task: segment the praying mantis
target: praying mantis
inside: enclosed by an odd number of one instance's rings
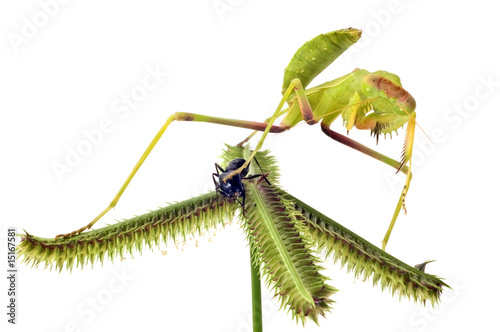
[[[133,178],[171,123],[175,121],[191,121],[204,122],[250,129],[254,131],[238,145],[246,143],[259,131],[263,132],[250,157],[238,168],[227,174],[223,181],[227,181],[245,170],[257,152],[262,148],[268,133],[278,133],[289,130],[303,121],[310,125],[320,122],[321,129],[328,136],[337,141],[385,163],[406,175],[406,180],[390,224],[382,243],[384,251],[401,208],[406,212],[405,201],[411,179],[411,161],[416,121],[415,100],[402,86],[398,76],[385,71],[370,72],[362,69],[357,69],[341,77],[312,88],[306,89],[310,82],[361,37],[361,31],[353,28],[348,28],[319,35],[306,43],[298,49],[285,70],[281,100],[272,116],[262,122],[223,118],[186,112],[177,112],[169,116],[148,146],[111,202],[102,212],[87,225],[67,234],[58,234],[56,238],[73,236],[91,228],[96,222],[115,206]],[[407,124],[405,141],[401,161],[396,161],[369,148],[330,129],[330,125],[341,116],[347,132],[352,129],[370,130],[377,140],[381,134],[392,136],[393,132]],[[278,126],[273,123],[283,115],[283,119]]]

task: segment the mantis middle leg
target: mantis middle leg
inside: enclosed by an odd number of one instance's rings
[[[385,250],[387,244],[400,211],[402,208],[406,212],[405,199],[408,192],[412,176],[411,171],[411,160],[416,122],[415,119],[415,112],[409,118],[407,127],[405,147],[403,153],[401,163],[395,160],[377,152],[359,143],[336,132],[330,129],[330,123],[326,123],[322,120],[321,127],[323,132],[331,138],[343,144],[385,163],[386,164],[395,168],[397,172],[402,171],[406,176],[405,184],[403,188],[389,226],[382,242],[382,249]],[[408,162],[408,166],[404,165]]]

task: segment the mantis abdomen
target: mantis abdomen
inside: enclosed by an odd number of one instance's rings
[[[361,36],[361,30],[348,28],[319,35],[306,43],[298,49],[285,70],[282,92],[286,90],[294,78],[299,78],[304,88],[320,73],[327,67],[346,50],[352,45],[358,41]]]

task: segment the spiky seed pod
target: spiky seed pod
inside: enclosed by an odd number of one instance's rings
[[[53,266],[60,271],[65,265],[70,271],[75,264],[82,266],[89,262],[93,265],[96,260],[103,262],[106,256],[112,260],[118,255],[122,258],[126,251],[132,254],[136,250],[141,252],[145,243],[151,248],[154,245],[159,245],[161,238],[165,242],[170,239],[184,238],[189,235],[201,234],[202,231],[221,225],[233,216],[237,205],[231,201],[222,199],[217,193],[211,192],[200,196],[178,203],[126,220],[98,229],[67,238],[40,238],[27,233],[20,235],[22,240],[18,248],[18,256],[23,258],[23,262],[37,266],[41,263],[52,268]]]
[[[335,262],[340,261],[342,267],[347,266],[348,272],[354,272],[355,276],[360,276],[364,279],[372,278],[374,285],[380,283],[382,290],[388,288],[392,294],[398,293],[399,297],[404,297],[425,303],[428,299],[431,304],[438,303],[444,287],[450,288],[441,278],[425,273],[422,264],[412,267],[395,258],[339,224],[284,191],[279,192],[288,200],[294,202],[295,209],[302,215],[310,236],[310,240],[317,245],[318,250],[322,250],[328,257],[333,257]]]
[[[281,307],[289,308],[295,318],[303,323],[307,317],[318,323],[318,315],[324,316],[330,309],[331,300],[330,296],[337,290],[324,282],[328,279],[318,272],[322,269],[318,264],[319,260],[314,254],[312,246],[304,235],[307,231],[301,221],[295,217],[295,212],[291,204],[283,199],[277,192],[275,187],[269,185],[264,181],[257,180],[246,184],[247,196],[245,207],[246,215],[242,220],[251,246],[255,261],[260,263],[261,274],[264,276],[269,287],[274,290],[281,303]]]
[[[372,278],[374,286],[380,283],[382,290],[388,288],[392,294],[398,293],[399,297],[406,297],[424,303],[428,300],[431,304],[438,303],[444,287],[451,288],[441,278],[426,273],[418,267],[412,267],[397,259],[309,206],[286,192],[274,186],[282,202],[290,202],[295,210],[296,218],[304,222],[305,228],[303,235],[310,243],[314,243],[319,251],[323,251],[327,257],[333,257],[335,262],[340,261],[342,267],[347,266],[348,272],[354,271],[355,276],[361,276],[365,279]],[[276,167],[274,159],[269,159],[267,152],[259,152],[259,163],[267,165],[264,169]],[[231,153],[230,158],[244,158],[243,147],[227,147]]]
[[[424,273],[426,262],[412,267],[400,261],[277,187],[277,166],[274,159],[265,152],[258,152],[257,157],[264,173],[271,171],[267,178],[274,184],[270,186],[263,181],[247,184],[246,215],[242,215],[243,222],[255,261],[260,262],[260,268],[268,283],[280,298],[282,307],[288,307],[296,319],[303,322],[307,317],[317,322],[318,315],[322,315],[330,309],[330,297],[336,290],[324,282],[328,279],[319,273],[318,259],[314,255],[314,246],[345,266],[357,276],[372,277],[374,285],[380,282],[382,289],[389,288],[392,292],[424,303],[428,300],[433,304],[437,302],[444,287],[449,287],[438,277]],[[106,254],[111,260],[118,255],[122,257],[125,252],[141,251],[145,243],[150,247],[159,242],[195,234],[223,223],[226,219],[231,218],[240,205],[232,201],[223,199],[215,191],[134,218],[68,238],[50,239],[37,237],[27,233],[21,235],[22,241],[18,247],[18,255],[23,258],[23,262],[37,266],[41,263],[59,270],[65,267],[71,270],[75,264],[82,266],[87,263],[93,264],[96,260],[104,261]],[[236,158],[244,158],[243,148],[229,146],[224,155],[225,164]]]

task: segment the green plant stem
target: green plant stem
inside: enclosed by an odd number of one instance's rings
[[[259,269],[256,261],[255,261],[253,256],[250,250],[250,258],[251,268],[250,270],[251,274],[252,296],[252,306],[253,328],[253,332],[263,332],[262,315],[261,287],[260,274]]]
[[[256,256],[252,254],[252,246],[250,243],[250,265],[252,293],[252,306],[253,332],[263,332],[262,315],[262,309],[261,286],[259,266],[259,263]],[[248,160],[250,153],[249,145],[244,146],[243,157]],[[254,174],[254,168],[252,162],[250,165],[250,174]]]

